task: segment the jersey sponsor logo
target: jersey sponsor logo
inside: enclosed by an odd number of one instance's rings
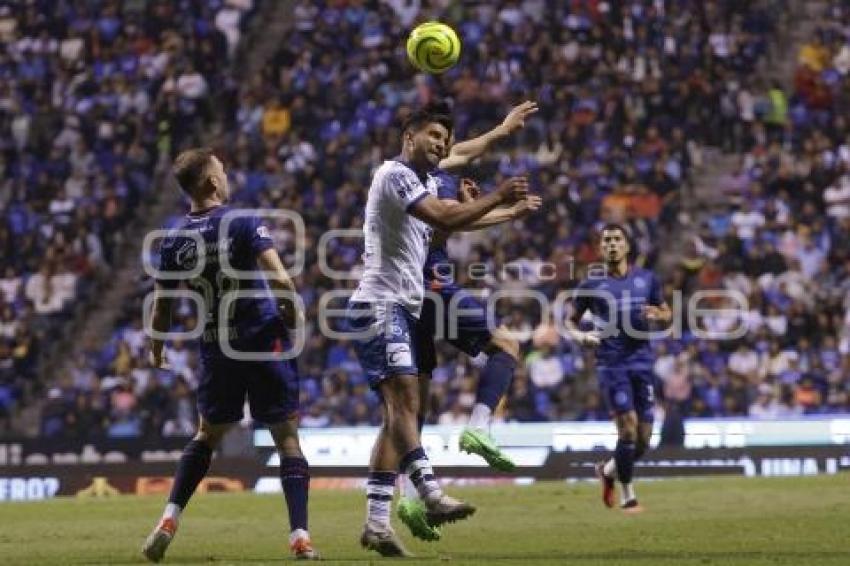
[[[389,367],[408,367],[413,365],[411,351],[409,345],[404,343],[388,343],[386,347],[387,363]]]
[[[267,227],[262,225],[257,227],[256,232],[259,237],[265,239],[270,239],[271,237],[270,233]]]

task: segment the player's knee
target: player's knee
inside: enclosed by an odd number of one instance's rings
[[[618,430],[618,438],[622,441],[636,443],[638,440],[638,429],[636,420],[629,418],[629,415],[622,415],[618,420],[617,426]]]
[[[406,417],[416,417],[420,411],[419,392],[419,386],[418,381],[409,379],[399,379],[391,400],[395,412]]]
[[[490,343],[491,349],[499,350],[505,352],[516,360],[519,360],[519,342],[511,335],[509,330],[503,326],[499,326],[493,333]]]
[[[298,436],[298,419],[297,415],[293,415],[283,422],[268,426],[275,443],[275,446],[282,455],[290,457],[299,457],[302,455]]]
[[[420,408],[418,401],[418,395],[406,395],[398,399],[395,409],[399,417],[406,420],[419,418]]]
[[[299,457],[303,456],[297,436],[292,437],[288,437],[276,443],[276,448],[281,455],[287,457]]]
[[[218,447],[227,431],[231,428],[232,423],[222,424],[213,424],[201,418],[194,440],[203,442],[215,450]]]

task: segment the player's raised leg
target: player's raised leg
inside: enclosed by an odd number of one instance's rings
[[[142,549],[144,555],[149,561],[157,562],[161,560],[176,534],[181,515],[198,486],[208,472],[213,454],[227,430],[231,427],[233,423],[213,424],[201,417],[197,434],[185,447],[177,468],[169,498],[159,522],[147,538]]]
[[[519,344],[509,333],[505,327],[499,327],[493,333],[490,341],[485,350],[488,354],[488,359],[481,373],[476,394],[476,400],[468,425],[463,432],[460,439],[460,450],[479,455],[493,468],[502,471],[510,471],[516,468],[514,462],[502,452],[488,432],[494,412],[499,403],[510,387],[518,362],[519,352]]]

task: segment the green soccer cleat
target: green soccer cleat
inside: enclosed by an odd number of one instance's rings
[[[438,541],[441,537],[441,532],[440,528],[429,525],[426,516],[426,508],[421,500],[404,497],[400,499],[397,508],[397,514],[399,518],[410,530],[415,537],[428,542]]]
[[[516,466],[512,460],[502,453],[491,437],[484,431],[468,428],[463,431],[460,438],[459,447],[462,452],[476,454],[480,456],[493,468],[499,471],[506,472],[513,471]]]

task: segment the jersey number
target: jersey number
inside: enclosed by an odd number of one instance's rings
[[[189,287],[201,294],[203,298],[206,311],[206,317],[205,324],[216,321],[216,306],[220,300],[230,292],[235,291],[239,289],[239,280],[228,276],[222,270],[216,274],[216,283],[215,288],[209,280],[201,276],[191,279],[188,283]],[[228,319],[232,318],[236,303],[236,300],[230,302],[227,315]]]

